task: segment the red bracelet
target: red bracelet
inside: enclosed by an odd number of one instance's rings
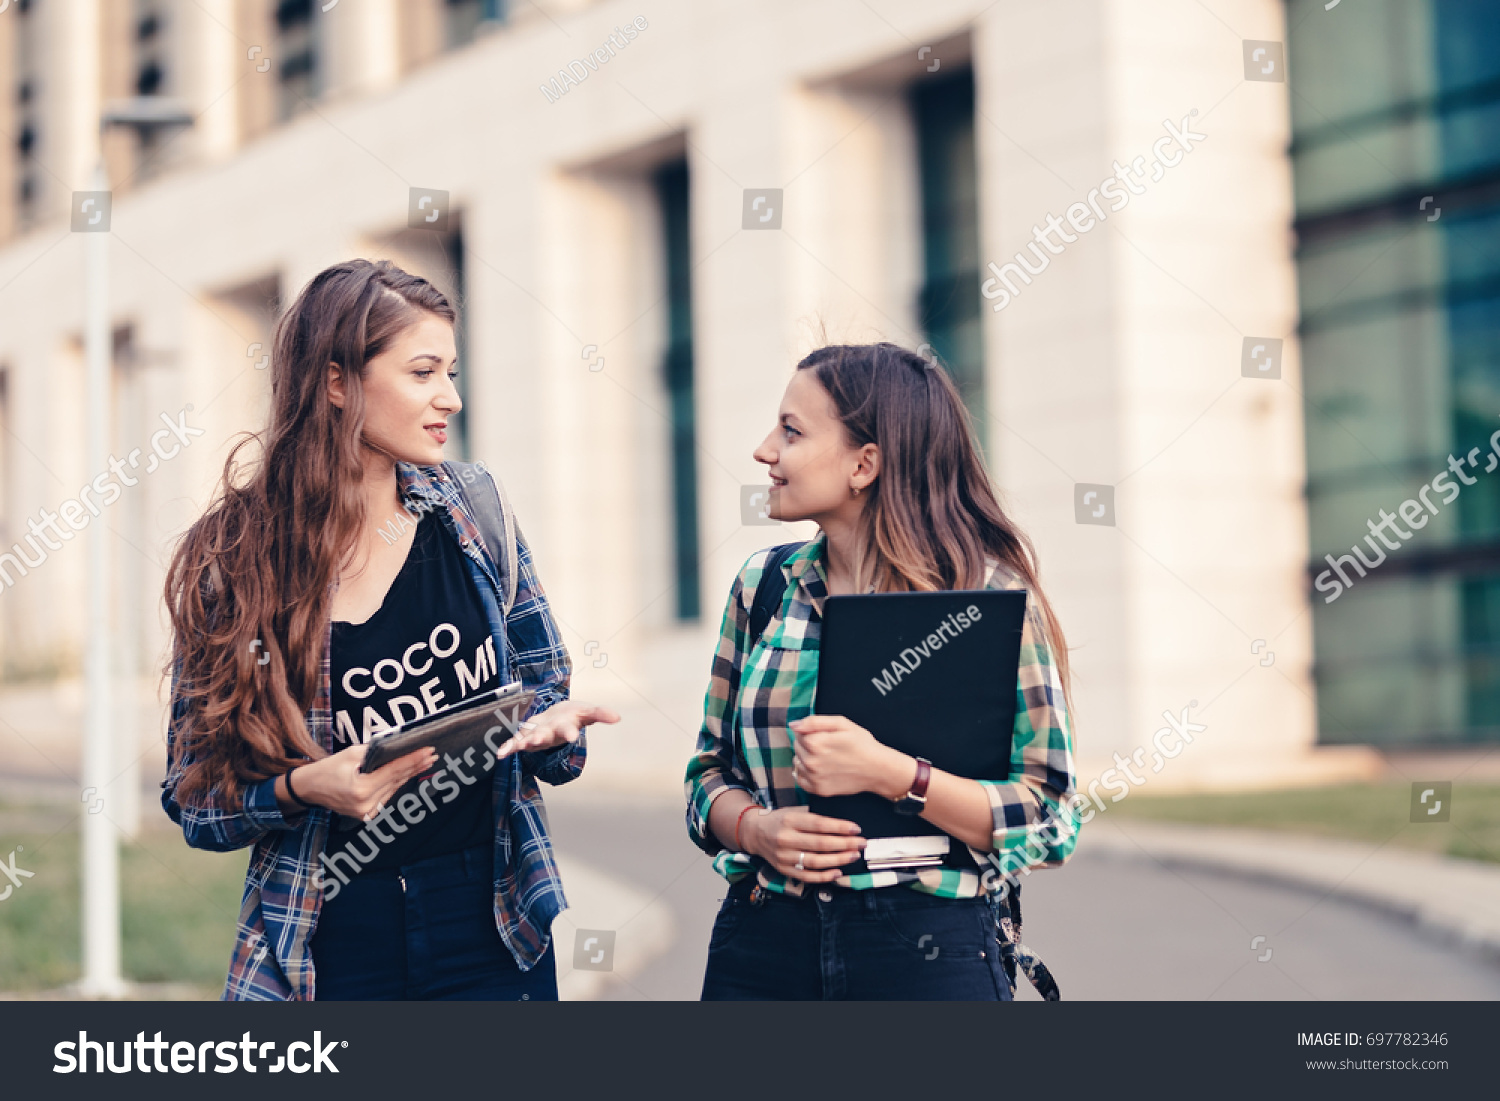
[[[742,809],[737,819],[734,833],[735,847],[736,851],[744,852],[740,839],[740,828],[745,814],[754,809],[757,805],[753,802]]]

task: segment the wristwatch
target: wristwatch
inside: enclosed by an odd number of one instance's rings
[[[931,773],[931,762],[922,757],[916,757],[917,769],[916,776],[910,789],[900,800],[896,801],[894,808],[897,813],[905,815],[917,815],[925,808],[927,791]]]

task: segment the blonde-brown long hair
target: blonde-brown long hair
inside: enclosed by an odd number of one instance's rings
[[[365,406],[362,388],[367,363],[426,312],[454,323],[456,312],[435,286],[385,261],[351,260],[316,274],[276,325],[271,362],[272,401],[268,427],[241,440],[230,450],[214,502],[178,543],[168,569],[164,593],[172,625],[172,659],[163,673],[177,675],[176,691],[188,707],[174,738],[174,763],[187,753],[192,757],[178,788],[178,798],[211,792],[228,802],[238,798],[244,784],[284,772],[304,758],[324,756],[304,721],[320,687],[324,635],[331,612],[330,585],[366,520],[362,487]],[[261,456],[248,479],[238,484],[238,450],[253,440],[262,441]],[[334,406],[328,390],[328,364],[340,365],[345,394],[344,408]]]
[[[1003,513],[982,462],[962,400],[948,373],[915,353],[887,342],[869,345],[830,345],[810,353],[797,366],[811,372],[832,398],[851,447],[874,443],[880,448],[881,466],[863,511],[860,558],[854,565],[855,591],[864,591],[872,581],[877,591],[932,591],[983,587],[988,553],[1020,575],[1040,608],[1065,694],[1072,695],[1067,645],[1059,622],[1040,585],[1035,550],[1028,537]]]

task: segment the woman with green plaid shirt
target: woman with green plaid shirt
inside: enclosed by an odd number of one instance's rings
[[[704,724],[686,776],[689,833],[731,885],[714,926],[703,990],[704,999],[1011,999],[997,948],[994,897],[1017,872],[1064,863],[1077,841],[1066,642],[1040,586],[1031,543],[1001,511],[981,461],[959,394],[946,372],[894,344],[824,347],[802,360],[781,401],[777,426],[754,453],[770,469],[772,518],[816,521],[821,532],[777,566],[768,550],[752,555],[731,588],[706,699]],[[856,824],[808,812],[807,797],[873,792],[896,802],[921,785],[918,762],[841,716],[812,715],[823,599],[841,593],[975,589],[1026,589],[1030,594],[1021,645],[1010,775],[1005,782],[974,780],[927,768],[925,818],[962,843],[945,866],[847,873],[866,843]],[[775,609],[759,638],[751,637],[751,609],[770,562]]]

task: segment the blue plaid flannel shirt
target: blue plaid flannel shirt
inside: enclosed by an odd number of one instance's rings
[[[310,947],[322,899],[317,872],[333,812],[320,807],[291,818],[284,817],[274,795],[274,777],[246,786],[238,803],[228,807],[209,796],[187,805],[177,801],[176,790],[191,758],[176,751],[176,731],[186,711],[186,700],[178,696],[175,669],[168,735],[168,771],[162,785],[164,810],[181,826],[189,846],[223,853],[252,845],[234,947],[222,996],[223,1000],[314,1000],[316,981]],[[547,949],[552,921],[567,905],[549,837],[538,779],[557,785],[579,776],[587,754],[583,736],[575,743],[544,752],[512,755],[493,770],[495,806],[508,808],[498,816],[494,853],[495,915],[498,931],[522,971],[531,969]],[[500,655],[502,684],[517,678],[537,693],[528,716],[569,698],[570,661],[519,530],[517,592],[509,618],[502,616],[498,566],[483,546],[477,525],[464,509],[459,487],[439,468],[397,463],[398,490],[408,511],[435,510],[466,556]],[[318,698],[305,720],[316,741],[331,752],[335,750],[330,701],[330,621],[326,626]]]

